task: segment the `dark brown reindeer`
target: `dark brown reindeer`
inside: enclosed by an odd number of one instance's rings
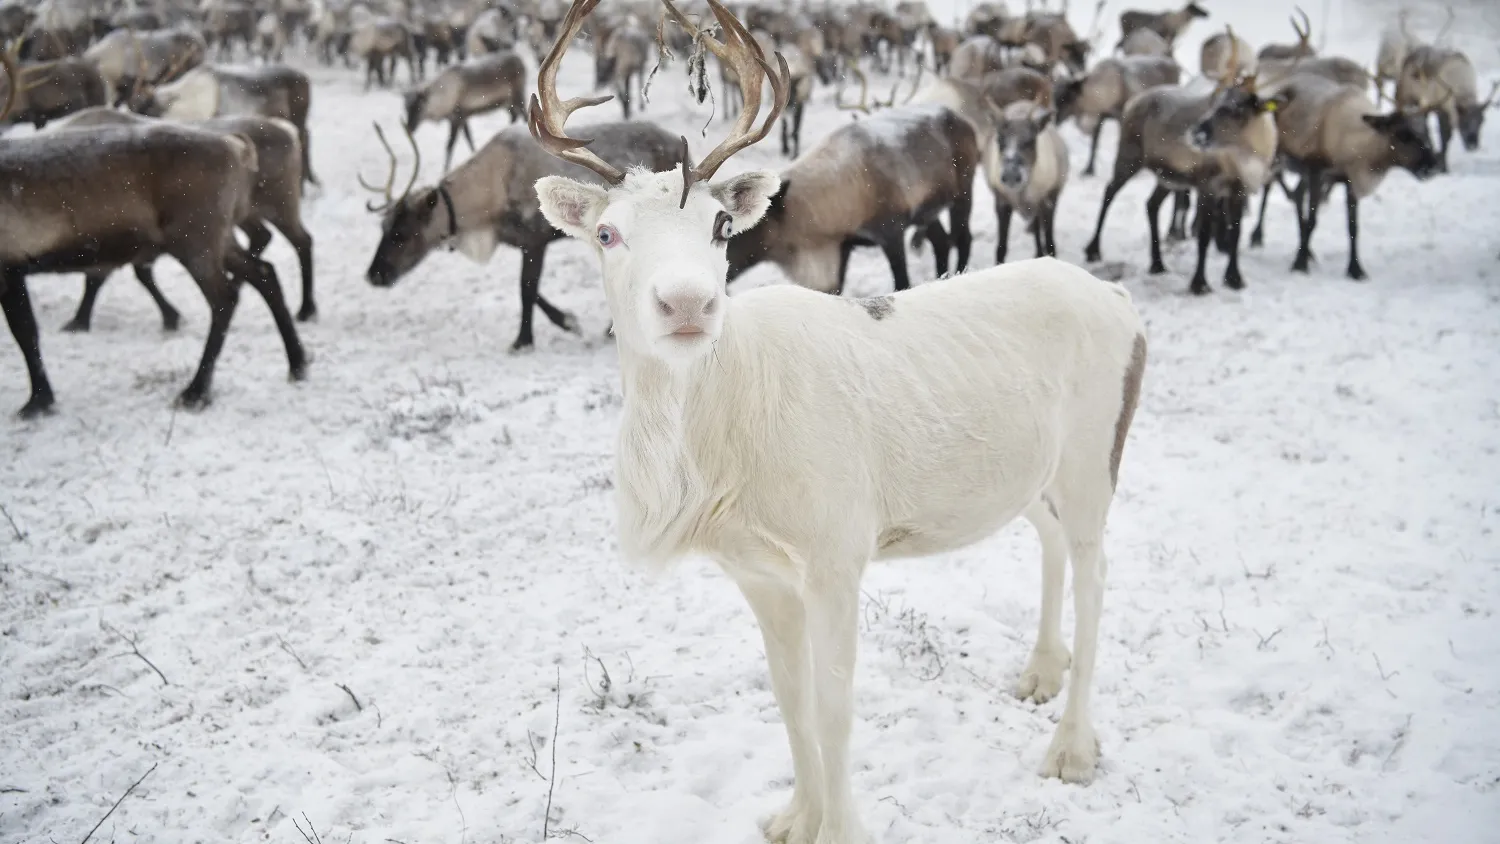
[[[257,163],[253,143],[243,137],[166,124],[147,127],[107,127],[0,141],[0,305],[25,360],[31,384],[30,397],[20,412],[26,418],[49,410],[56,401],[42,362],[37,324],[26,289],[30,273],[97,272],[148,261],[164,254],[176,258],[204,292],[212,317],[203,355],[193,378],[178,400],[193,409],[208,404],[214,369],[239,298],[240,282],[249,282],[269,305],[285,346],[292,378],[301,379],[307,362],[273,268],[245,252],[234,242],[233,227],[248,213]],[[14,57],[0,53],[6,72],[15,78]],[[5,111],[14,103],[8,95]]]
[[[294,249],[299,259],[302,285],[302,302],[296,318],[302,322],[317,316],[313,278],[313,240],[301,221],[302,173],[301,154],[296,127],[278,118],[242,117],[222,117],[197,124],[207,130],[246,137],[255,145],[257,166],[248,215],[237,223],[249,240],[248,252],[258,259],[272,240],[268,225],[281,232]],[[87,129],[102,126],[159,126],[159,120],[109,108],[92,108],[73,116],[56,126],[57,130]],[[89,332],[93,308],[100,290],[108,277],[107,273],[86,274],[84,295],[73,319],[63,327],[65,331]],[[178,328],[179,314],[156,286],[150,263],[136,263],[134,273],[161,310],[164,330],[173,331]]]
[[[569,332],[578,330],[575,317],[550,303],[538,292],[547,245],[563,237],[542,215],[533,184],[545,175],[560,175],[575,179],[594,179],[592,171],[548,155],[522,126],[503,130],[434,186],[415,188],[420,158],[415,161],[406,189],[398,198],[391,193],[396,176],[396,160],[382,132],[379,137],[391,156],[391,168],[385,187],[364,186],[385,196],[383,204],[367,206],[383,214],[381,239],[366,273],[371,285],[389,288],[438,248],[448,244],[479,264],[487,262],[499,244],[512,246],[522,250],[520,330],[511,348],[517,352],[533,346],[532,315],[538,305],[551,322]],[[680,140],[654,124],[643,122],[604,123],[587,127],[592,148],[615,167],[641,166],[654,170],[671,169],[680,157]]]

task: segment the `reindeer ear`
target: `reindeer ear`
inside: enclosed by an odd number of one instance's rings
[[[780,176],[766,171],[757,171],[742,174],[710,184],[710,192],[725,208],[732,217],[735,231],[745,231],[755,226],[764,215],[781,184]]]
[[[586,240],[593,239],[593,228],[608,203],[608,194],[604,188],[558,176],[545,176],[538,180],[535,185],[542,213],[551,224],[568,235]]]
[[[1051,122],[1054,116],[1054,112],[1050,109],[1045,108],[1033,114],[1032,123],[1037,131],[1044,130]]]

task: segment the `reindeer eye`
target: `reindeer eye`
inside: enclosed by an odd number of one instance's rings
[[[720,243],[726,241],[733,235],[733,225],[732,218],[726,212],[719,212],[714,223],[713,240]]]
[[[608,248],[617,245],[621,240],[620,235],[614,227],[607,225],[601,225],[598,229],[596,235],[598,241],[601,246]]]

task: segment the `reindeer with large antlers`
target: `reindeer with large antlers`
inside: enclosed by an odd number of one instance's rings
[[[631,560],[662,564],[692,553],[714,557],[745,594],[763,633],[774,694],[786,725],[796,779],[789,807],[766,823],[770,840],[800,844],[854,844],[865,840],[851,788],[849,755],[861,576],[870,560],[930,555],[970,545],[1022,515],[1035,525],[1043,542],[1044,589],[1040,638],[1020,681],[1020,696],[1044,702],[1060,692],[1071,659],[1070,692],[1043,773],[1079,782],[1092,778],[1099,750],[1089,711],[1105,570],[1101,542],[1125,441],[1141,385],[1147,351],[1143,326],[1125,290],[1051,258],[1021,262],[875,299],[850,301],[791,285],[772,285],[726,297],[727,247],[764,215],[781,180],[769,171],[713,179],[727,159],[767,135],[786,102],[788,70],[779,55],[772,64],[739,21],[715,0],[707,0],[725,39],[706,45],[736,67],[747,105],[728,138],[693,167],[684,141],[680,172],[620,171],[564,131],[568,115],[603,98],[560,99],[554,86],[558,61],[597,0],[575,0],[539,73],[530,126],[548,152],[596,171],[607,187],[547,176],[536,187],[543,211],[561,230],[593,246],[616,329],[624,398],[616,462],[620,547]],[[1059,623],[1068,556],[1075,572],[1076,657],[1070,657]],[[764,77],[774,91],[768,118],[756,128]]]

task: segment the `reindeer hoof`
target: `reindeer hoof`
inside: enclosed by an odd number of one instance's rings
[[[1233,276],[1226,276],[1224,280],[1225,287],[1235,290],[1243,290],[1245,286],[1242,277],[1237,275]]]
[[[62,331],[70,333],[85,333],[90,331],[90,323],[75,317],[63,326]]]
[[[1356,262],[1351,262],[1346,273],[1351,280],[1359,281],[1363,281],[1367,279],[1367,275],[1360,264]]]
[[[316,321],[318,315],[318,311],[315,305],[303,305],[296,315],[297,322],[303,322]]]
[[[53,396],[49,390],[43,393],[33,394],[28,401],[18,412],[18,417],[24,420],[33,419],[52,412],[54,401]]]
[[[181,409],[192,411],[200,411],[208,407],[211,402],[211,396],[207,390],[195,390],[191,386],[180,394],[175,403]]]
[[[1161,262],[1155,262],[1148,268],[1148,274],[1155,275],[1165,274],[1167,271],[1166,267]]]
[[[174,311],[163,315],[163,321],[162,328],[164,332],[175,332],[179,330],[180,324],[180,315]]]
[[[1194,278],[1190,285],[1190,292],[1195,295],[1205,295],[1212,292],[1212,288],[1207,284],[1206,280],[1199,278]]]

